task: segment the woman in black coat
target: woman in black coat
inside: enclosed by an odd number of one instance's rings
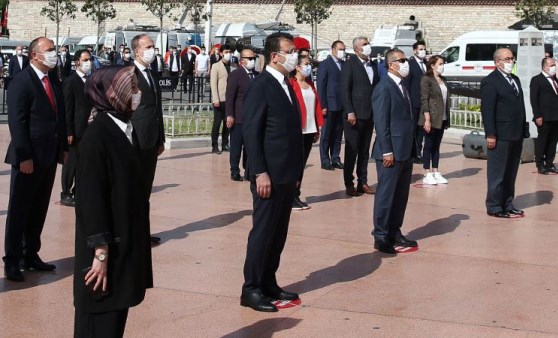
[[[110,67],[99,70],[86,82],[86,92],[96,111],[93,121],[86,131],[80,144],[79,168],[76,179],[76,232],[74,286],[75,326],[74,336],[79,337],[119,337],[123,335],[129,307],[137,305],[143,301],[146,289],[153,287],[148,198],[145,193],[143,178],[137,144],[130,119],[141,98],[133,67]]]

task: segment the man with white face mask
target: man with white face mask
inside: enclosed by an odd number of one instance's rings
[[[386,55],[387,77],[382,80],[375,89],[372,100],[373,104],[376,133],[376,138],[373,149],[373,156],[375,160],[378,177],[378,182],[374,204],[373,218],[374,228],[372,234],[375,241],[374,248],[381,252],[392,254],[396,253],[395,247],[417,247],[416,241],[405,239],[400,230],[402,226],[408,199],[412,173],[412,166],[411,153],[413,145],[413,138],[414,124],[409,93],[402,80],[409,75],[409,63],[403,52],[397,49],[390,49]]]
[[[226,116],[225,112],[225,108],[227,85],[227,80],[230,72],[238,67],[230,62],[232,54],[230,46],[223,46],[223,56],[220,61],[211,66],[210,75],[210,80],[212,101],[214,109],[214,116],[213,125],[211,133],[212,153],[219,154],[223,151],[230,151],[228,135],[229,137],[229,131],[225,124],[225,120]],[[218,142],[221,126],[222,124],[223,126],[221,133],[221,140],[222,150],[219,151]]]
[[[67,156],[68,149],[63,97],[59,82],[49,78],[49,72],[57,65],[57,55],[53,42],[45,37],[41,37],[32,41],[30,45],[31,64],[12,80],[8,91],[7,98],[9,107],[8,118],[11,140],[6,157],[6,162],[12,166],[9,202],[6,220],[4,270],[7,280],[19,282],[25,281],[20,268],[20,261],[23,259],[25,269],[33,269],[39,271],[51,271],[55,269],[54,265],[43,262],[38,253],[41,247],[41,234],[48,209],[58,161],[60,164]]]
[[[242,131],[243,125],[243,111],[242,111],[244,96],[248,86],[259,73],[254,70],[256,57],[255,53],[250,49],[245,48],[240,52],[240,67],[229,74],[227,82],[226,95],[226,125],[230,132],[230,163],[231,179],[234,181],[243,181],[240,171],[240,161],[242,156],[243,169],[246,169],[246,155],[243,150],[244,146]]]
[[[66,78],[70,76],[71,72],[71,57],[68,52],[68,48],[66,46],[62,46],[60,49],[60,53],[58,59],[58,63],[56,68],[58,77],[60,81],[64,81]]]
[[[75,206],[74,196],[75,194],[75,188],[74,184],[78,155],[80,141],[88,125],[88,120],[91,113],[92,105],[89,101],[85,93],[85,83],[91,72],[92,65],[91,58],[91,54],[86,50],[77,50],[74,55],[74,60],[76,68],[75,72],[63,82],[63,88],[66,118],[66,123],[69,148],[70,150],[68,160],[63,164],[61,181],[62,185],[61,198],[60,204],[68,206]]]
[[[422,41],[418,41],[413,46],[414,55],[410,57],[409,62],[410,73],[405,79],[404,81],[409,91],[411,99],[415,124],[415,147],[413,153],[413,162],[421,164],[422,162],[422,153],[424,134],[423,129],[417,127],[420,113],[421,103],[421,93],[420,84],[422,78],[426,72],[426,44]]]
[[[341,80],[341,92],[343,96],[343,106],[345,118],[344,124],[345,142],[344,181],[347,196],[360,196],[364,194],[373,194],[374,190],[368,184],[368,164],[370,145],[373,132],[374,122],[371,97],[375,86],[380,81],[376,66],[370,62],[371,47],[366,37],[358,37],[353,40],[353,46],[355,53],[343,65]],[[357,185],[355,190],[353,173],[356,165]]]
[[[530,98],[533,114],[533,119],[538,129],[538,136],[535,145],[535,159],[538,173],[543,175],[552,174],[557,174],[558,171],[554,165],[554,162],[558,140],[558,84],[556,78],[556,63],[554,59],[545,57],[542,61],[542,72],[531,79],[530,86]]]
[[[29,60],[28,56],[24,55],[23,52],[23,46],[17,46],[15,52],[15,54],[11,57],[8,68],[8,72],[10,77],[14,77],[18,74],[29,65]]]
[[[527,128],[523,93],[519,78],[511,73],[515,63],[515,58],[511,50],[506,48],[500,48],[494,52],[494,62],[497,68],[481,81],[481,110],[488,149],[487,174],[488,184],[486,202],[487,214],[494,217],[503,218],[514,218],[524,216],[524,211],[515,208],[513,201],[515,194],[515,182],[520,161],[524,136]]]

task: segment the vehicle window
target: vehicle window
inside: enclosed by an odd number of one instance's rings
[[[466,52],[465,59],[468,61],[492,61],[495,50],[499,48],[509,48],[515,56],[517,53],[517,44],[495,44],[468,44],[466,48]]]
[[[459,57],[459,53],[460,47],[456,46],[452,47],[450,47],[445,50],[441,55],[445,58],[447,64],[448,63],[452,63],[458,61]]]

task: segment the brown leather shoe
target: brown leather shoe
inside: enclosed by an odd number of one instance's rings
[[[357,191],[354,186],[348,186],[350,187],[346,187],[346,194],[349,196],[357,197],[362,195],[362,193]]]
[[[362,184],[364,185],[358,185],[356,191],[357,189],[357,192],[368,194],[375,194],[375,190],[368,185],[366,184]]]

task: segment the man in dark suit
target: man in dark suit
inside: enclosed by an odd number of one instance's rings
[[[249,84],[259,73],[254,71],[256,56],[254,52],[250,49],[242,49],[241,56],[240,67],[230,73],[227,80],[226,97],[226,125],[230,130],[230,161],[231,179],[234,181],[243,181],[239,167],[241,156],[243,160],[243,168],[246,169],[246,153],[242,156],[244,145],[242,132],[243,126],[243,113],[242,111],[244,96]]]
[[[40,271],[52,271],[56,266],[42,261],[38,254],[41,247],[41,234],[47,213],[56,171],[57,163],[67,156],[67,144],[63,96],[59,83],[48,78],[47,73],[56,66],[57,58],[55,47],[51,40],[41,37],[32,41],[29,47],[32,63],[11,81],[8,94],[8,120],[11,138],[5,161],[12,166],[11,172],[10,193],[5,233],[4,273],[8,280],[21,282],[25,279],[20,269],[20,260],[23,258],[25,268]]]
[[[556,174],[558,171],[554,165],[554,162],[558,140],[558,84],[556,78],[556,64],[554,59],[545,57],[542,61],[542,72],[531,79],[530,86],[530,98],[533,114],[533,118],[538,130],[538,136],[535,145],[535,159],[538,173],[545,175],[552,173]]]
[[[88,125],[88,120],[91,113],[92,105],[85,94],[85,83],[87,78],[91,73],[91,54],[86,50],[77,50],[74,55],[74,59],[76,70],[73,74],[64,81],[63,87],[68,143],[70,149],[68,158],[63,165],[61,181],[62,185],[61,199],[60,204],[68,206],[75,206],[74,195],[75,197],[75,186],[76,168],[78,159],[79,143]]]
[[[253,227],[249,234],[244,272],[245,281],[242,288],[241,305],[249,307],[257,311],[272,312],[278,311],[276,306],[271,303],[270,299],[295,300],[299,298],[298,294],[285,291],[279,287],[276,276],[281,254],[286,240],[291,210],[297,184],[302,176],[303,164],[303,137],[299,110],[295,94],[286,77],[292,71],[296,68],[298,57],[290,33],[275,33],[268,36],[265,43],[266,68],[250,85],[246,94],[243,107],[244,123],[243,133],[248,161],[248,177],[250,178],[254,209],[253,214]]]
[[[376,129],[376,138],[373,149],[373,156],[376,162],[378,177],[378,182],[374,204],[373,220],[374,224],[373,236],[375,240],[374,248],[384,253],[393,254],[397,253],[394,246],[417,247],[417,242],[407,239],[402,235],[401,230],[408,200],[412,171],[411,153],[413,145],[413,135],[414,125],[409,94],[402,81],[409,73],[409,64],[403,52],[397,49],[392,49],[386,53],[386,63],[388,67],[388,74],[375,89],[372,97]]]
[[[184,94],[188,92],[193,93],[194,83],[194,74],[195,66],[196,54],[187,48],[183,54],[181,58],[182,74],[183,84],[183,88]]]
[[[177,48],[174,46],[172,46],[168,61],[168,68],[171,77],[176,77],[180,74],[181,68],[180,56],[177,51]]]
[[[58,62],[56,68],[57,73],[58,77],[61,82],[65,80],[66,78],[70,76],[71,72],[71,57],[68,52],[67,46],[63,46],[60,48],[60,52],[58,58]]]
[[[341,81],[341,71],[345,57],[345,44],[340,40],[333,42],[331,50],[331,55],[319,65],[317,76],[317,86],[318,94],[326,122],[321,131],[320,148],[321,168],[325,170],[343,169],[344,168],[340,158],[340,151],[343,132],[343,110],[342,95],[340,87]]]
[[[210,56],[210,70],[215,63],[219,62],[222,58],[220,48],[214,48],[213,52]]]
[[[413,160],[415,163],[422,164],[422,145],[424,137],[423,128],[417,128],[420,113],[421,103],[421,93],[420,84],[422,78],[426,72],[426,63],[425,59],[426,55],[426,44],[422,41],[418,41],[413,46],[414,55],[409,59],[410,74],[405,79],[405,84],[410,93],[412,105],[414,121],[415,126],[414,137],[415,148],[413,150]]]
[[[374,124],[371,99],[373,90],[379,80],[378,72],[375,66],[369,62],[369,58],[371,51],[371,47],[366,37],[358,37],[353,40],[353,46],[355,53],[345,62],[342,70],[341,91],[343,98],[343,107],[345,115],[344,127],[345,139],[344,181],[347,195],[352,196],[359,196],[364,193],[373,195],[374,191],[368,184],[368,163],[371,139],[373,132]],[[355,190],[353,172],[356,164],[357,187]]]
[[[121,61],[124,57],[125,44],[120,44],[117,52],[116,50],[113,59],[113,65],[120,65],[122,61]]]
[[[11,58],[9,64],[8,70],[9,74],[10,77],[14,77],[16,76],[24,69],[29,65],[29,60],[28,56],[24,55],[23,54],[23,46],[17,46],[15,52],[15,53]]]
[[[515,59],[510,49],[500,48],[494,52],[494,62],[497,68],[481,81],[481,109],[488,150],[487,173],[488,185],[486,201],[486,206],[488,215],[500,218],[509,218],[522,217],[524,212],[514,207],[513,202],[515,191],[515,182],[520,161],[526,124],[526,117],[523,94],[519,78],[512,74]]]
[[[164,70],[165,67],[163,58],[161,54],[160,53],[158,48],[155,48],[155,58],[151,63],[150,65],[152,72],[156,73],[160,78],[163,74]]]
[[[158,156],[164,151],[164,144],[165,140],[161,100],[161,91],[157,77],[151,71],[149,66],[153,61],[155,57],[154,44],[151,38],[146,34],[141,34],[134,37],[131,44],[136,56],[134,63],[136,68],[136,73],[138,80],[138,85],[142,93],[140,104],[132,116],[131,121],[138,138],[141,158],[144,165],[144,172],[146,176],[146,192],[148,197],[150,197],[155,174]],[[160,238],[152,236],[151,238],[153,243],[160,243]]]

